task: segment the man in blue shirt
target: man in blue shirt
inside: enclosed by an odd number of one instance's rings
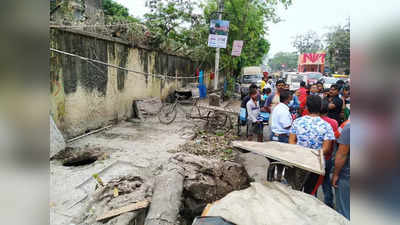
[[[321,99],[318,95],[311,95],[307,97],[306,106],[310,114],[299,118],[294,121],[290,131],[289,144],[296,144],[300,145],[304,147],[322,151],[323,154],[329,152],[331,147],[331,141],[335,139],[334,133],[332,128],[329,123],[320,118],[320,111],[322,102]],[[311,194],[317,182],[319,175],[314,173],[311,173],[305,183],[304,188],[304,192]]]

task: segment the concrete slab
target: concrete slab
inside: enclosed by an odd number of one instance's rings
[[[317,151],[297,145],[294,145],[272,141],[268,142],[264,142],[238,141],[233,142],[233,146],[239,148],[244,149],[263,156],[286,163],[293,166],[315,173],[322,175],[326,174],[325,173],[325,168],[323,156]]]

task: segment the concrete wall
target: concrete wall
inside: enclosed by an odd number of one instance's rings
[[[165,97],[176,88],[176,85],[181,86],[195,80],[181,80],[177,83],[175,79],[162,79],[138,73],[128,72],[98,64],[92,63],[73,57],[51,52],[50,57],[50,100],[51,108],[50,112],[60,130],[69,138],[106,125],[113,121],[125,119],[132,116],[132,101],[150,97]],[[162,74],[172,76],[195,76],[196,63],[187,58],[165,54],[161,52],[131,47],[131,44],[118,39],[90,34],[79,31],[70,31],[55,29],[50,29],[50,46],[56,49],[105,62],[145,73]],[[202,68],[207,70],[205,74],[209,74],[210,69]],[[205,83],[210,84],[209,77]]]
[[[102,8],[102,0],[55,0],[55,4],[60,6],[51,14],[50,20],[59,24],[65,23],[72,25],[97,24],[104,24],[104,14]],[[89,28],[86,30],[94,30],[96,29]]]

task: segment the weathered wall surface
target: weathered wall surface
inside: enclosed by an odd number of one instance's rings
[[[104,14],[102,8],[102,0],[53,0],[54,4],[57,6],[51,14],[50,20],[59,24],[64,24],[62,23],[78,25],[87,24],[104,24]]]
[[[50,94],[51,114],[60,130],[68,137],[76,136],[90,130],[104,126],[115,120],[121,120],[132,116],[132,101],[149,97],[165,97],[178,86],[195,81],[190,79],[181,80],[177,83],[175,79],[163,79],[139,73],[129,72],[82,60],[78,58],[50,52]],[[51,47],[56,49],[127,68],[136,71],[148,73],[182,77],[187,76],[195,76],[196,63],[187,58],[165,54],[160,52],[131,47],[128,43],[113,38],[103,37],[76,31],[68,31],[56,29],[51,29],[50,33]],[[208,78],[204,81],[208,86],[209,82]]]

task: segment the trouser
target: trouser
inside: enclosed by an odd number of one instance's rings
[[[277,138],[277,141],[280,142],[284,143],[288,143],[288,138],[290,138],[286,135],[282,135],[276,136],[275,135],[272,131],[271,134],[271,140],[274,141],[276,141],[272,138]],[[281,175],[283,171],[284,166],[282,165],[276,165],[278,177],[279,181],[281,179]],[[271,164],[272,162],[276,162],[276,160],[274,160],[270,159]],[[271,168],[272,170],[272,167]]]
[[[312,173],[310,171],[310,173],[304,185],[304,192],[310,194],[313,192],[314,188],[317,183],[319,176],[318,174]]]
[[[330,160],[325,160],[325,173],[324,180],[322,186],[323,191],[324,195],[324,200],[325,204],[333,208],[333,194],[330,176],[330,174],[332,167],[332,163],[333,165],[332,159],[328,159]]]
[[[289,137],[288,135],[282,135],[276,136],[274,132],[271,131],[271,141],[276,141],[284,143],[288,143]],[[275,139],[277,140],[274,140]]]
[[[349,178],[339,177],[338,181],[337,182],[337,188],[335,188],[336,198],[336,210],[345,217],[349,220],[350,220],[350,180]]]

